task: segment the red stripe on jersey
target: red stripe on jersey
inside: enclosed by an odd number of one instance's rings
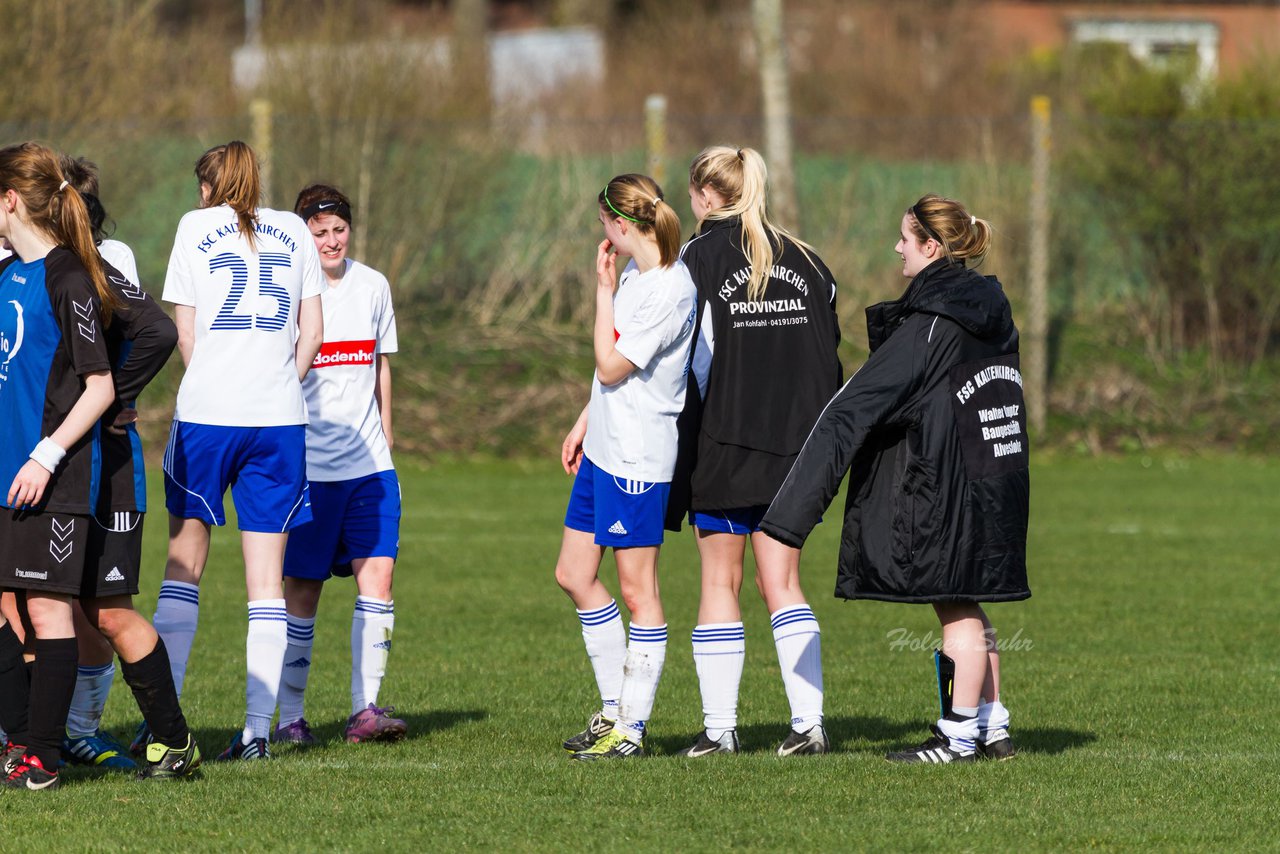
[[[326,367],[348,365],[373,365],[375,350],[375,343],[373,339],[358,341],[325,342],[312,363],[312,369]]]
[[[615,342],[620,339],[620,333],[615,327],[614,331],[615,337]]]

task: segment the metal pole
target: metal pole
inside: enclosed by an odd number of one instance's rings
[[[251,101],[250,106],[252,146],[256,153],[259,161],[261,192],[261,202],[263,206],[268,206],[272,197],[271,190],[272,134],[272,107],[269,100],[258,98]]]
[[[1032,178],[1030,200],[1030,249],[1028,290],[1027,371],[1024,376],[1029,422],[1032,429],[1043,435],[1046,424],[1048,385],[1048,345],[1049,309],[1048,286],[1049,226],[1050,213],[1049,198],[1051,135],[1051,104],[1048,96],[1034,96],[1031,101]]]
[[[261,34],[261,29],[263,17],[263,0],[245,0],[245,19],[246,25],[245,44],[253,46],[260,46],[262,41]]]

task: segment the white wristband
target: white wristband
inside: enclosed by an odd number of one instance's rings
[[[52,474],[56,472],[57,467],[66,455],[66,451],[58,445],[49,437],[44,437],[30,453],[29,458],[35,461]]]

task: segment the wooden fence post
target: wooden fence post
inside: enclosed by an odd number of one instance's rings
[[[1027,349],[1028,363],[1024,377],[1029,426],[1039,434],[1045,432],[1048,389],[1048,335],[1050,310],[1048,292],[1050,150],[1051,146],[1051,105],[1048,96],[1034,96],[1031,101],[1031,136],[1032,146],[1031,169],[1030,218]]]
[[[647,153],[647,165],[648,173],[660,186],[664,187],[667,137],[666,119],[667,111],[667,98],[660,94],[650,94],[645,101],[645,133]]]

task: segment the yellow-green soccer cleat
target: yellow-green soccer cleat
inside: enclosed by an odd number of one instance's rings
[[[596,712],[589,721],[586,729],[570,737],[563,742],[564,749],[571,753],[577,753],[589,749],[600,739],[613,730],[614,722],[602,716],[601,712]]]
[[[146,764],[138,773],[136,779],[140,781],[154,781],[188,779],[196,777],[202,760],[200,752],[193,736],[189,734],[186,746],[180,749],[168,747],[159,742],[153,741],[146,746]]]
[[[641,742],[634,741],[628,738],[615,728],[601,738],[593,745],[585,750],[574,753],[572,758],[579,761],[613,760],[640,757],[644,756],[644,750]]]

